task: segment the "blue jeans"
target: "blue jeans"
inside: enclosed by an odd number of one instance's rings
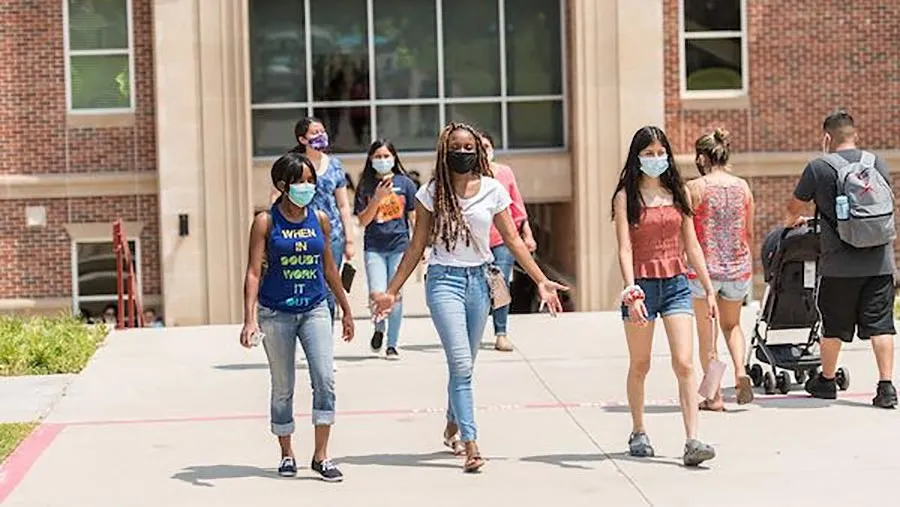
[[[487,280],[486,266],[468,267],[455,267],[432,265],[428,268],[426,279],[426,302],[445,353],[449,371],[447,420],[458,425],[462,441],[471,441],[476,439],[477,430],[474,418],[474,404],[472,382],[474,362],[478,351],[490,307],[490,292]]]
[[[331,249],[338,273],[340,273],[342,267],[345,248],[345,240],[341,238],[331,240]],[[327,295],[326,300],[332,323],[334,322],[336,315],[336,300],[334,295],[326,285]]]
[[[647,319],[651,321],[658,316],[665,317],[677,314],[684,314],[693,315],[693,306],[692,295],[686,274],[680,274],[670,278],[646,279],[639,279],[634,282],[645,292],[644,304],[647,312]],[[621,311],[623,320],[629,320],[629,308],[622,304]]]
[[[394,275],[403,256],[403,252],[388,253],[365,251],[364,256],[367,280],[370,293],[385,291],[390,280]],[[387,348],[397,346],[402,320],[402,298],[398,298],[397,302],[386,320],[381,320],[375,324],[375,330],[384,333],[387,326]]]
[[[312,424],[317,425],[333,425],[335,416],[335,392],[334,387],[332,326],[329,317],[327,303],[324,301],[308,312],[296,314],[278,311],[260,305],[258,309],[258,321],[261,331],[265,334],[263,344],[268,360],[271,377],[271,431],[278,436],[285,436],[294,433],[293,400],[295,384],[295,366],[296,346],[298,338],[306,357],[312,388]]]
[[[502,244],[492,248],[492,252],[494,257],[494,264],[501,270],[508,287],[511,277],[513,268],[515,264],[515,259],[512,253],[506,245]],[[507,336],[507,326],[509,310],[509,305],[505,306],[492,311],[494,331],[495,336]]]

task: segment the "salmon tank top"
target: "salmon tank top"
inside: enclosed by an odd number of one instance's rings
[[[682,228],[683,215],[677,208],[672,205],[648,207],[643,208],[639,224],[630,227],[630,235],[632,248],[634,279],[662,279],[669,278],[688,272],[682,240]]]

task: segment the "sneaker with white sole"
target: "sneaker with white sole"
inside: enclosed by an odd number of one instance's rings
[[[330,459],[326,459],[322,461],[317,461],[313,458],[311,465],[311,469],[320,475],[325,482],[341,482],[343,479],[343,475]]]
[[[277,470],[280,477],[295,477],[297,474],[297,469],[294,457],[286,456],[281,459],[281,461]]]

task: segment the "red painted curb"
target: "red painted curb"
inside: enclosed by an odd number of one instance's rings
[[[34,430],[0,466],[0,504],[2,504],[24,478],[34,464],[66,426],[61,424],[42,424]]]

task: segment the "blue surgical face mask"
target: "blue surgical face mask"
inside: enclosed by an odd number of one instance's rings
[[[653,156],[640,156],[639,159],[641,164],[640,169],[648,176],[654,178],[660,177],[669,167],[668,157],[664,155],[659,157]]]
[[[288,199],[294,204],[300,207],[306,207],[312,200],[315,194],[316,188],[315,184],[311,183],[298,183],[294,184],[291,184],[288,191]]]
[[[375,171],[380,174],[383,175],[387,174],[391,172],[394,166],[395,161],[393,157],[387,158],[380,158],[372,159],[372,165]]]

